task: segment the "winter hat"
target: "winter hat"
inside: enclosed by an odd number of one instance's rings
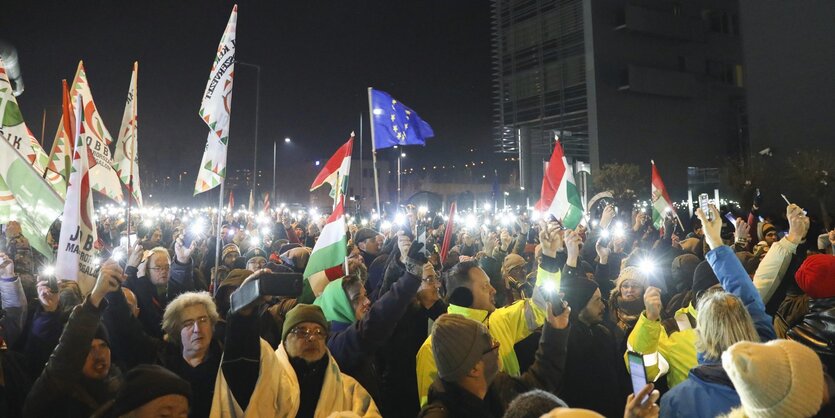
[[[328,323],[325,318],[324,314],[319,306],[307,304],[298,304],[287,313],[283,324],[282,333],[282,341],[286,340],[288,332],[301,323],[308,322],[319,324],[326,330],[328,330]]]
[[[734,344],[722,354],[722,364],[740,397],[746,416],[753,418],[798,418],[814,416],[820,410],[824,388],[824,379],[822,365],[818,356],[813,350],[795,341],[780,339],[762,344],[744,341]]]
[[[524,258],[517,254],[512,253],[507,255],[504,260],[502,266],[501,270],[502,276],[506,276],[512,269],[518,266],[523,266],[527,263]]]
[[[431,334],[432,342],[432,352],[436,362],[439,377],[448,382],[456,382],[470,371],[491,347],[491,338],[486,327],[482,324],[457,314],[443,314],[436,320]]]
[[[111,411],[111,416],[121,416],[130,412],[153,400],[163,396],[172,394],[185,396],[190,399],[192,394],[190,384],[174,373],[158,365],[139,365],[128,371],[123,384],[116,396]]]
[[[770,232],[776,232],[776,229],[773,224],[772,224],[768,222],[763,222],[758,229],[759,229],[760,234],[759,238],[761,239],[759,240],[764,240],[766,235]]]
[[[561,289],[564,293],[564,299],[572,309],[572,316],[577,315],[583,310],[599,287],[597,283],[584,277],[564,278],[561,284]]]
[[[577,408],[561,408],[556,408],[550,412],[542,416],[541,418],[604,418],[604,416],[596,412],[590,410]]]
[[[528,392],[518,395],[508,406],[503,418],[538,418],[552,410],[560,407],[565,408],[569,407],[564,401],[553,394],[540,389],[535,389]]]
[[[297,243],[287,243],[279,247],[278,254],[283,254],[291,250],[292,249],[301,247],[301,244]]]
[[[795,278],[797,283],[802,290],[813,299],[829,298],[835,296],[835,256],[823,254],[818,254],[807,257],[795,274]]]
[[[355,245],[365,241],[368,239],[375,238],[379,233],[373,229],[367,228],[361,228],[354,236],[353,242]]]
[[[648,281],[644,273],[637,267],[633,266],[629,266],[620,271],[615,283],[615,289],[619,290],[622,283],[627,280],[631,280],[642,286],[645,290],[649,286]]]
[[[223,246],[222,249],[221,255],[221,259],[225,258],[227,254],[234,252],[240,254],[240,250],[238,246],[234,243],[230,243]]]
[[[718,279],[707,261],[702,261],[696,266],[693,277],[693,281],[691,289],[694,295],[698,295],[702,292],[719,283]]]
[[[673,259],[671,266],[671,276],[676,286],[679,286],[683,289],[688,289],[692,287],[695,269],[700,262],[699,258],[693,254],[683,254]]]
[[[216,304],[219,314],[225,318],[231,306],[230,301],[231,294],[240,287],[243,281],[253,273],[252,271],[244,269],[232,269],[219,285],[215,295]]]
[[[245,256],[244,254],[244,258],[248,261],[253,258],[256,257],[261,257],[266,259],[267,255],[265,251],[261,248],[259,247],[255,247],[246,252]]]

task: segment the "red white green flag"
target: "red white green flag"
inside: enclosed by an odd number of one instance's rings
[[[47,166],[48,172],[56,174],[60,177],[60,183],[56,186],[56,190],[63,198],[66,194],[67,183],[69,179],[72,157],[72,150],[74,145],[73,136],[74,118],[70,103],[68,86],[66,80],[62,80],[62,116],[59,122],[49,157],[49,162]]]
[[[237,5],[235,5],[225,30],[220,41],[203,97],[199,112],[200,116],[210,129],[207,139],[207,144],[198,171],[194,195],[207,191],[220,185],[226,174],[227,146],[228,148],[233,81],[234,76]]]
[[[323,185],[328,184],[331,188],[330,195],[334,200],[335,204],[338,200],[347,193],[354,135],[353,131],[348,141],[340,147],[332,157],[327,162],[310,187],[310,191],[314,191]]]
[[[90,179],[92,189],[101,193],[117,202],[121,202],[123,198],[120,180],[112,165],[113,160],[109,147],[112,142],[112,137],[104,124],[95,104],[87,78],[83,62],[80,61],[71,88],[70,95],[71,103],[75,103],[78,97],[82,97],[84,133],[83,138],[89,150],[95,158],[95,165],[90,167]]]
[[[652,216],[653,224],[656,229],[660,229],[664,223],[664,217],[670,214],[677,217],[676,213],[673,208],[671,200],[654,162],[651,159],[652,171],[652,176],[651,180],[652,184],[651,196],[652,210]]]
[[[141,207],[143,203],[139,177],[137,125],[137,81],[138,63],[134,62],[130,84],[116,147],[113,165],[121,181],[127,188],[137,205]]]
[[[347,246],[346,223],[344,217],[344,199],[340,199],[324,226],[311,254],[303,275],[317,297],[321,294],[328,283],[345,275],[343,265],[347,256]]]
[[[572,170],[565,157],[561,143],[557,140],[543,179],[541,202],[551,202],[547,206],[547,212],[562,222],[566,228],[573,229],[579,225],[583,218],[582,201],[575,183]],[[549,183],[546,188],[545,182]]]

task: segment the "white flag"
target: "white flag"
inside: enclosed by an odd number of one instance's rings
[[[112,166],[112,157],[109,146],[112,142],[112,138],[105,126],[93,100],[83,64],[80,60],[77,71],[71,86],[71,100],[74,104],[78,97],[83,98],[82,108],[84,116],[83,128],[83,138],[89,150],[95,158],[95,165],[90,168],[90,177],[92,189],[97,191],[120,203],[123,198],[121,186],[118,176]]]
[[[91,172],[90,167],[91,161],[95,161],[85,141],[81,140],[85,135],[84,113],[82,109],[82,97],[78,96],[76,100],[75,125],[76,138],[71,170],[64,207],[55,271],[57,279],[77,281],[83,296],[90,293],[95,282],[95,271],[97,267],[94,262],[95,252],[94,243],[98,240],[95,225],[93,197],[90,182]]]
[[[204,192],[220,185],[226,174],[226,163],[234,72],[235,54],[235,40],[237,13],[237,5],[235,5],[226,28],[220,42],[203,97],[199,114],[210,129],[204,154],[199,168],[194,195]]]
[[[140,185],[137,146],[137,77],[138,63],[134,63],[131,79],[121,126],[115,152],[114,161],[113,165],[122,183],[126,185],[128,190],[132,195],[138,206],[142,206],[142,197]]]

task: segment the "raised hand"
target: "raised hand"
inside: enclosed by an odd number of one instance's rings
[[[127,262],[127,266],[138,267],[141,261],[144,252],[144,248],[141,245],[137,244],[130,253]]]
[[[12,259],[7,254],[3,253],[0,256],[0,277],[7,278],[14,277],[14,263]]]
[[[614,206],[610,204],[605,207],[602,213],[600,223],[599,221],[599,226],[604,229],[608,228],[612,221],[616,217],[616,212]]]
[[[786,215],[789,222],[789,231],[787,237],[788,240],[795,244],[799,244],[805,237],[809,229],[810,223],[809,219],[801,208],[794,204],[790,204],[787,208]]]
[[[655,321],[659,319],[663,306],[661,298],[661,291],[655,287],[648,287],[644,294],[644,302],[646,313],[646,318],[651,321]]]
[[[567,259],[566,265],[577,268],[581,242],[582,244],[582,239],[579,234],[572,230],[565,230],[563,239],[565,247],[566,247]]]
[[[101,266],[98,277],[90,296],[91,303],[97,308],[105,295],[110,292],[120,290],[120,284],[126,279],[118,263],[112,259],[107,259]]]
[[[549,257],[556,257],[557,252],[563,249],[564,245],[563,238],[559,226],[555,223],[544,224],[544,225],[539,234],[539,239],[542,246],[542,254]]]
[[[735,229],[735,240],[738,242],[743,241],[747,241],[750,237],[750,227],[747,222],[746,222],[741,218],[737,218],[734,225]]]
[[[713,204],[709,204],[709,209],[713,214],[713,221],[708,221],[705,215],[699,207],[696,211],[696,213],[699,219],[702,223],[705,239],[709,247],[712,249],[718,248],[724,244],[721,238],[721,228],[722,224],[719,212]]]
[[[659,416],[660,412],[660,408],[656,403],[660,396],[659,391],[655,390],[653,384],[649,383],[639,392],[636,398],[634,394],[630,394],[627,399],[627,404],[624,413],[624,418],[654,418]]]
[[[190,260],[192,254],[196,247],[196,242],[192,241],[191,245],[188,247],[184,247],[182,237],[178,237],[175,242],[175,252],[176,258],[178,263],[183,264],[188,264]]]
[[[596,243],[595,248],[599,260],[599,264],[604,265],[608,264],[608,259],[611,253],[611,251],[608,246],[601,243],[602,239],[598,239]]]
[[[37,285],[37,292],[39,301],[42,307],[45,312],[53,312],[58,309],[59,301],[59,295],[52,292],[47,281],[40,281]]]
[[[559,315],[554,316],[551,302],[546,302],[547,321],[550,326],[555,329],[566,329],[569,325],[569,320],[571,311],[571,307],[564,301],[563,302],[564,311]]]

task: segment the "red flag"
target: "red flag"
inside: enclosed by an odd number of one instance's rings
[[[232,213],[234,209],[234,205],[235,206],[233,193],[234,192],[230,191],[229,196],[228,209],[229,213]]]
[[[264,194],[263,205],[263,210],[264,212],[268,212],[270,209],[270,199],[269,192],[267,192]]]
[[[445,261],[450,248],[453,233],[454,225],[454,221],[456,210],[456,202],[452,202],[450,207],[449,218],[445,230],[441,251],[440,256],[442,266]]]

